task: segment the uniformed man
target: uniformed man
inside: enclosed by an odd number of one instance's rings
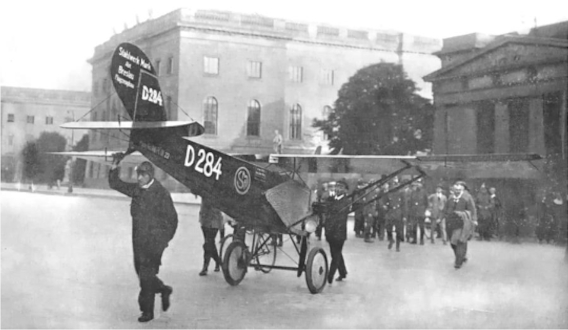
[[[410,200],[409,219],[411,244],[417,244],[417,230],[420,229],[420,244],[424,246],[424,232],[425,216],[425,212],[428,207],[428,197],[427,192],[423,188],[421,179],[415,180],[412,185],[412,191],[410,195]]]
[[[395,243],[392,232],[394,227],[396,231],[396,251],[399,252],[400,250],[400,244],[403,240],[403,192],[399,190],[384,196],[385,200],[383,201],[383,205],[385,205],[385,213],[386,225],[387,237],[389,241],[388,249],[392,249],[393,244]],[[393,184],[394,186],[398,185],[398,178],[393,179]]]
[[[355,209],[354,230],[357,238],[364,238],[365,220],[365,216],[363,208],[361,204],[365,202],[360,198],[364,192],[361,191],[353,196],[355,202],[353,208]],[[357,185],[357,189],[361,189],[365,186],[365,182],[360,178]]]
[[[119,177],[118,165],[124,154],[117,154],[114,160],[108,177],[110,187],[132,198],[130,211],[132,218],[132,234],[135,270],[139,278],[140,290],[138,301],[142,315],[138,318],[138,322],[148,322],[154,318],[154,305],[155,295],[160,293],[162,300],[162,308],[165,312],[170,306],[170,296],[173,291],[171,287],[164,284],[157,276],[161,262],[162,255],[169,242],[173,237],[177,229],[178,217],[170,194],[154,177],[154,168],[152,164],[146,161],[142,163],[136,168],[137,176],[137,183],[131,183],[123,182]]]
[[[335,280],[340,281],[345,279],[347,275],[347,272],[342,252],[344,243],[347,238],[347,223],[348,215],[351,211],[350,202],[351,204],[351,199],[345,197],[348,190],[347,183],[342,180],[337,182],[337,192],[334,196],[330,196],[328,199],[331,209],[327,212],[324,226],[325,230],[325,235],[330,247],[331,260],[330,269],[328,275],[328,283],[331,284],[336,271],[337,269],[339,272],[339,277]]]
[[[375,222],[376,232],[380,241],[382,241],[384,237],[386,229],[386,219],[385,219],[387,208],[386,201],[387,203],[387,193],[389,189],[389,184],[385,183],[381,188],[380,194],[384,195],[376,201],[376,218]]]

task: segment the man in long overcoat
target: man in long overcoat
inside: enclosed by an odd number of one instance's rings
[[[344,243],[347,238],[347,223],[348,215],[351,210],[351,198],[347,198],[346,195],[348,188],[347,184],[343,181],[339,181],[337,184],[338,190],[337,195],[329,197],[328,203],[329,201],[330,208],[326,215],[325,226],[324,224],[326,240],[329,244],[331,257],[332,258],[328,277],[328,283],[332,284],[336,269],[339,271],[339,276],[336,281],[342,281],[347,276],[347,272],[342,252]]]
[[[455,255],[455,262],[454,267],[457,269],[461,268],[462,264],[467,261],[467,246],[468,240],[472,237],[477,225],[477,212],[474,200],[470,194],[464,181],[459,180],[454,183],[453,195],[448,200],[445,213],[447,231],[450,242]]]
[[[169,297],[173,291],[171,287],[164,284],[157,276],[161,262],[162,255],[169,242],[173,237],[177,229],[178,217],[170,194],[154,177],[154,166],[148,162],[143,162],[136,168],[137,176],[137,183],[131,183],[123,182],[119,177],[118,165],[123,156],[119,155],[115,159],[109,173],[109,183],[110,187],[132,198],[130,211],[132,218],[132,234],[135,270],[139,278],[140,290],[138,301],[142,315],[138,318],[139,322],[147,322],[153,319],[155,294],[161,293],[162,308],[165,312],[170,306]]]

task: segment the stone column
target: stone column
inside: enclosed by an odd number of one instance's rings
[[[507,104],[502,102],[497,102],[495,105],[495,153],[509,153],[510,148],[509,145],[509,117]]]

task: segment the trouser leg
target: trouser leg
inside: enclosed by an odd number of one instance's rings
[[[417,220],[418,226],[420,230],[420,235],[419,233],[420,238],[420,242],[423,243],[424,239],[424,237],[425,231],[424,233],[425,227],[425,218],[422,216],[421,216],[417,218]]]
[[[430,233],[431,242],[434,243],[435,241],[436,232],[439,226],[438,222],[437,224],[437,219],[432,218],[431,220],[431,224]]]
[[[143,253],[139,253],[135,257],[135,264],[137,268],[140,286],[140,290],[138,299],[140,310],[144,313],[153,313],[154,309],[154,299],[156,293],[160,293],[164,290],[165,286],[163,282],[157,276],[161,262],[161,257],[164,249],[158,249],[160,250]]]
[[[345,262],[342,252],[344,241],[340,241],[342,242],[338,243],[338,259],[339,257],[338,266],[338,271],[340,276],[345,277],[346,277],[347,273]]]
[[[329,241],[331,258],[331,262],[329,271],[328,276],[328,280],[330,283],[338,267],[339,260],[338,247],[335,241]]]
[[[445,219],[441,219],[440,223],[439,223],[441,231],[441,235],[443,240],[443,242],[445,245],[448,240],[446,228],[446,221]]]
[[[215,238],[217,234],[218,230],[217,228],[211,228],[201,227],[203,232],[205,243],[203,244],[204,256],[204,264],[208,264],[212,258],[216,263],[216,264],[220,264],[220,260],[215,242]]]

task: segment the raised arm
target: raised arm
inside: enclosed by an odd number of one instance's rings
[[[133,194],[138,184],[133,183],[129,183],[122,181],[119,177],[118,163],[122,160],[123,156],[121,155],[113,155],[114,159],[108,177],[110,189],[111,188],[118,191],[130,197],[133,197]]]

